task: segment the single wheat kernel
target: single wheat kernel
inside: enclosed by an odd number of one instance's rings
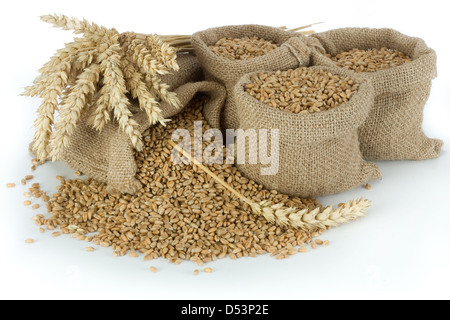
[[[308,250],[306,247],[301,247],[301,249],[300,247],[298,251],[301,253],[305,253],[309,251]]]
[[[371,189],[371,185],[367,183],[365,186],[365,189],[370,190]]]
[[[310,245],[312,249],[316,249],[317,248],[317,244],[313,242],[313,243],[310,244]]]
[[[27,182],[26,179],[22,179],[21,182],[22,185],[26,185]]]
[[[151,266],[150,269],[150,271],[154,273],[157,272],[157,268],[153,266]]]
[[[130,252],[129,256],[135,258],[139,257],[138,253],[135,252],[135,251],[131,251],[133,252]]]
[[[63,183],[65,182],[65,179],[61,176],[57,175],[56,178],[58,180]]]
[[[329,245],[330,243],[331,242],[327,240],[323,242],[323,246],[325,247]]]
[[[30,169],[33,171],[37,170],[36,169],[36,165],[33,165],[33,167],[32,165]]]
[[[31,180],[35,177],[32,175],[27,175],[23,178],[25,178],[25,180]]]
[[[14,183],[8,183],[6,184],[7,188],[13,188],[17,185]]]
[[[79,171],[75,171],[75,175],[77,176],[81,176],[83,174]]]
[[[52,235],[52,237],[58,237],[62,234],[59,232],[53,232]]]
[[[29,192],[24,192],[24,196],[27,198],[29,198],[33,195]]]
[[[32,188],[39,189],[40,189],[40,184],[38,183],[33,183],[32,186]]]
[[[199,270],[197,269],[196,268],[193,272],[194,275],[198,275],[199,274]]]
[[[208,268],[204,268],[204,272],[208,273],[212,273],[213,270],[211,268],[207,267]]]
[[[85,251],[90,252],[94,252],[95,250],[95,248],[91,247],[87,247],[86,246]]]
[[[24,202],[25,207],[26,206],[29,206],[33,203],[31,201],[27,200],[25,201]]]
[[[35,242],[35,240],[33,239],[26,239],[25,242],[27,244],[31,244]]]
[[[36,209],[40,208],[40,205],[38,204],[34,204],[32,207],[32,209],[36,210]]]
[[[319,239],[316,239],[315,242],[317,245],[322,245],[323,243],[323,241]]]

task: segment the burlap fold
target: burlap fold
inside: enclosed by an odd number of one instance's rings
[[[434,158],[439,156],[443,141],[436,139],[429,139],[422,130],[423,110],[430,93],[432,79],[437,76],[436,65],[436,53],[421,39],[407,36],[391,29],[349,28],[343,28],[316,34],[311,36],[319,40],[326,52],[333,55],[356,48],[364,50],[385,47],[398,50],[410,56],[414,61],[397,67],[381,71],[360,73],[360,75],[371,80],[375,90],[375,99],[374,104],[366,121],[358,130],[361,147],[364,158],[372,160],[420,160]],[[312,49],[311,60],[312,65],[336,66],[334,62],[318,50]]]
[[[61,160],[73,169],[80,171],[92,178],[107,184],[107,192],[112,193],[126,193],[133,194],[141,188],[141,184],[135,177],[137,169],[134,154],[134,149],[127,135],[120,130],[116,121],[110,121],[100,133],[95,130],[88,124],[85,118],[78,123],[69,145]],[[202,92],[209,96],[208,105],[221,105],[225,102],[226,93],[225,88],[220,84],[209,81],[203,81],[203,73],[196,57],[189,55],[180,55],[177,59],[180,66],[180,71],[172,74],[163,76],[161,80],[170,86],[169,90],[176,92],[177,96],[181,103],[181,108],[175,108],[163,102],[160,105],[164,117],[169,118],[179,113],[189,103],[196,93]],[[133,113],[133,118],[140,125],[139,130],[143,134],[150,126],[146,113],[140,110],[135,100],[131,109]]]
[[[251,76],[255,73],[244,75],[235,86],[234,93],[238,106],[237,110],[240,126],[243,130],[254,129],[279,129],[279,150],[278,154],[279,170],[275,175],[262,175],[260,169],[268,165],[256,164],[237,164],[238,168],[243,175],[262,184],[267,188],[294,196],[305,197],[314,197],[343,192],[363,184],[373,179],[381,178],[381,172],[375,164],[364,161],[360,152],[357,131],[359,126],[363,124],[368,115],[374,99],[374,91],[370,80],[335,67],[312,67],[323,69],[334,74],[342,76],[348,76],[360,85],[358,92],[347,102],[333,109],[321,112],[309,114],[295,114],[274,108],[252,97],[245,91],[244,86],[251,82]],[[248,158],[257,156],[249,153],[249,144],[237,144],[237,154],[244,152]]]
[[[320,44],[316,39],[307,37],[299,33],[285,31],[279,28],[257,25],[238,25],[236,26],[227,26],[209,29],[195,33],[192,37],[192,45],[199,60],[205,71],[207,79],[213,79],[226,86],[227,94],[227,99],[223,109],[218,109],[204,108],[204,115],[212,127],[224,129],[236,129],[239,127],[236,103],[232,94],[233,89],[238,80],[244,75],[251,72],[266,70],[272,71],[279,70],[284,70],[308,65],[310,58],[311,46],[320,51]],[[281,46],[260,57],[244,60],[233,60],[218,56],[208,47],[214,44],[223,37],[232,38],[252,37],[254,36],[268,40],[281,45]]]

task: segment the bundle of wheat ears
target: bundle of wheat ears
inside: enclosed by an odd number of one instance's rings
[[[72,30],[77,34],[84,34],[58,51],[40,70],[41,75],[34,81],[34,85],[26,88],[24,95],[42,97],[42,103],[38,109],[35,124],[34,149],[42,162],[50,155],[53,161],[60,159],[65,149],[69,144],[77,123],[85,112],[90,112],[88,122],[100,132],[113,116],[120,127],[129,137],[137,150],[141,150],[143,145],[137,122],[132,119],[132,114],[129,109],[130,103],[127,93],[131,93],[133,99],[138,98],[140,108],[146,112],[150,123],[164,122],[158,101],[162,100],[176,107],[179,103],[176,95],[168,90],[168,86],[160,80],[159,76],[179,68],[176,59],[176,50],[156,35],[139,35],[132,33],[120,33],[114,29],[108,29],[89,22],[56,15],[41,16],[42,20],[65,30]],[[59,120],[54,123],[54,113],[59,110]]]
[[[70,143],[70,139],[79,120],[88,112],[88,121],[94,129],[101,131],[107,123],[113,119],[118,122],[120,128],[127,134],[136,150],[142,150],[143,145],[137,122],[132,119],[132,114],[129,109],[130,103],[127,93],[131,93],[133,99],[138,99],[140,108],[145,111],[151,124],[164,123],[169,120],[163,118],[158,102],[163,101],[175,107],[179,107],[179,101],[174,92],[170,92],[168,85],[162,82],[159,76],[179,69],[176,59],[176,52],[193,52],[189,35],[164,36],[139,34],[131,32],[120,33],[114,29],[109,29],[84,20],[79,20],[62,15],[47,15],[40,19],[64,30],[73,30],[75,34],[84,34],[60,50],[39,70],[41,74],[35,80],[33,85],[26,88],[23,95],[42,98],[42,102],[37,111],[33,149],[42,163],[50,156],[53,161],[60,159]],[[310,27],[304,26],[289,31],[297,31]],[[56,111],[60,112],[58,120],[54,121]],[[300,31],[306,34],[311,31]]]

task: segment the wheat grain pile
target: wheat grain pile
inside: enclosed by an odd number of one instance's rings
[[[324,230],[318,228],[307,231],[293,228],[281,228],[267,221],[264,217],[255,215],[249,205],[241,202],[198,167],[182,163],[176,166],[170,159],[170,147],[167,142],[174,130],[180,128],[185,128],[193,132],[195,120],[204,120],[203,131],[209,129],[201,112],[202,99],[196,99],[193,104],[164,127],[160,124],[151,129],[148,135],[144,137],[144,149],[136,154],[138,169],[137,177],[143,184],[143,188],[135,195],[110,195],[106,193],[105,186],[92,179],[62,180],[58,190],[47,203],[47,208],[51,216],[37,215],[34,219],[38,225],[51,229],[60,228],[62,232],[82,240],[106,247],[112,247],[114,255],[119,256],[128,254],[133,257],[141,255],[148,259],[163,257],[174,263],[179,263],[183,260],[190,260],[200,264],[228,256],[233,259],[245,256],[254,256],[269,253],[283,259],[297,252],[296,247],[311,243],[313,236],[317,236]],[[264,190],[262,186],[241,176],[233,165],[209,165],[211,170],[230,184],[238,191],[247,197],[257,202],[267,200],[301,209],[324,209],[316,200],[292,198],[274,191]]]
[[[358,89],[359,85],[349,78],[338,76],[322,70],[302,67],[294,70],[271,72],[261,72],[251,77],[251,82],[245,86],[246,92],[257,99],[275,108],[293,113],[305,114],[324,111],[334,108],[351,99]]]
[[[209,47],[214,53],[225,58],[233,60],[241,60],[250,59],[261,56],[279,47],[280,45],[268,40],[261,38],[256,37],[230,38],[223,38],[217,41],[215,45]]]
[[[413,60],[404,53],[394,49],[389,49],[385,47],[379,49],[376,48],[367,50],[354,49],[340,53],[335,56],[328,54],[328,57],[335,62],[338,66],[358,72],[374,72],[387,69],[405,64],[410,62]]]

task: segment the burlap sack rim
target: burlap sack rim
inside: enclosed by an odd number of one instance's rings
[[[359,32],[378,33],[386,33],[386,36],[382,39],[386,42],[383,44],[379,44],[378,47],[385,46],[391,49],[399,49],[401,41],[417,41],[416,45],[411,52],[405,52],[414,60],[408,63],[387,69],[374,72],[363,72],[359,73],[349,69],[350,73],[359,74],[372,79],[374,85],[379,93],[390,93],[391,91],[389,87],[383,85],[386,79],[392,79],[394,75],[398,84],[403,83],[403,79],[402,74],[409,74],[415,70],[423,70],[419,66],[423,65],[428,59],[436,60],[436,55],[433,49],[429,48],[421,38],[408,36],[393,29],[389,28],[343,28],[335,29],[311,35],[321,42],[326,53],[334,55],[344,51],[350,50],[355,48],[340,47],[339,44],[334,48],[327,48],[320,37],[323,35],[332,35],[336,33],[350,33],[355,31]],[[322,59],[321,63],[326,63],[327,66],[337,66],[335,62],[326,56],[327,55],[313,47],[311,55],[318,55]],[[433,68],[428,74],[421,72],[421,79],[427,79],[431,80],[437,77],[437,69]],[[412,87],[414,83],[409,82],[406,86],[400,85],[396,87],[394,91],[397,92],[400,87]],[[398,37],[400,41],[392,42],[392,37]],[[416,52],[418,48],[423,50]],[[413,55],[419,55],[416,57]]]
[[[375,95],[371,80],[338,67],[320,66],[307,67],[316,70],[323,70],[336,75],[348,77],[360,84],[359,89],[349,101],[338,106],[338,107],[324,111],[310,114],[296,114],[281,110],[268,105],[249,95],[245,90],[245,85],[251,82],[250,80],[251,76],[263,72],[274,72],[272,71],[261,71],[245,74],[234,87],[234,93],[240,104],[251,108],[255,108],[254,113],[276,114],[277,119],[282,120],[279,122],[280,128],[280,133],[286,141],[301,141],[305,143],[311,143],[321,141],[339,136],[344,135],[356,129],[364,123],[369,114]],[[283,128],[293,126],[305,128],[303,137],[294,137],[284,132]]]
[[[278,28],[268,26],[253,24],[248,24],[246,25],[233,25],[211,28],[194,33],[191,38],[195,48],[197,47],[196,53],[201,52],[211,61],[218,64],[234,64],[238,66],[258,65],[265,64],[267,60],[278,57],[280,50],[286,50],[286,46],[282,46],[292,38],[299,38],[304,44],[307,41],[306,36],[300,33],[291,32]],[[208,46],[213,45],[220,39],[223,37],[229,37],[233,35],[236,37],[252,36],[257,36],[260,34],[264,34],[264,39],[272,41],[280,45],[281,46],[269,52],[262,56],[244,60],[233,60],[215,54]],[[279,38],[271,37],[266,37],[269,32],[279,35]],[[217,39],[212,40],[208,35],[215,33]],[[233,28],[232,32],[229,28]]]

